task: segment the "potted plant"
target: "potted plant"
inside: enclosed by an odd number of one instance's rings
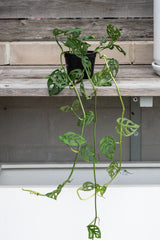
[[[70,131],[59,137],[60,141],[64,143],[68,149],[72,151],[75,156],[73,166],[68,178],[58,185],[56,189],[49,193],[43,194],[30,190],[24,190],[29,192],[32,194],[43,196],[56,200],[61,192],[64,186],[70,182],[73,173],[79,156],[85,161],[91,163],[93,166],[93,170],[94,182],[87,181],[82,184],[82,186],[77,189],[77,194],[82,201],[81,191],[87,192],[90,194],[88,198],[94,197],[95,206],[94,211],[95,215],[93,220],[87,226],[89,239],[101,238],[101,232],[98,223],[97,197],[104,195],[108,186],[116,177],[121,170],[122,158],[122,138],[130,136],[140,127],[125,117],[125,107],[115,78],[118,72],[119,67],[118,60],[111,58],[107,58],[107,56],[102,53],[104,49],[109,49],[111,50],[115,48],[123,54],[125,55],[125,51],[116,43],[120,36],[119,30],[111,24],[106,27],[106,34],[99,43],[99,45],[95,48],[94,53],[100,58],[104,60],[104,65],[101,71],[97,72],[91,76],[91,63],[88,57],[87,53],[90,46],[86,41],[87,39],[96,38],[92,35],[88,35],[80,39],[82,29],[77,28],[69,30],[54,29],[53,32],[56,41],[61,50],[60,58],[61,68],[55,70],[47,77],[48,81],[48,90],[50,96],[57,95],[66,87],[75,92],[77,97],[74,101],[71,106],[69,105],[62,106],[61,109],[64,113],[69,112],[77,117],[77,124],[80,130],[78,133]],[[104,156],[111,161],[107,169],[110,178],[109,182],[105,182],[102,186],[97,182],[96,173],[96,164],[99,162],[96,135],[96,130],[98,122],[97,109],[97,89],[102,86],[110,87],[112,83],[115,84],[122,108],[121,116],[117,120],[115,129],[120,138],[116,139],[112,136],[102,136],[99,145],[99,149]],[[67,72],[65,65],[63,63],[62,58],[65,53],[63,46],[68,47],[67,53],[73,54],[80,59],[83,68],[73,69]],[[89,124],[93,124],[93,145],[87,141],[87,140],[84,136],[84,130]],[[83,98],[88,101],[93,98],[94,96],[94,108],[86,112],[82,99]],[[88,96],[85,89],[84,72],[85,72],[92,87],[92,93]],[[114,155],[117,145],[119,145],[119,160],[114,160]],[[62,34],[66,37],[66,41],[59,41],[58,36]],[[81,115],[76,111],[81,110]]]

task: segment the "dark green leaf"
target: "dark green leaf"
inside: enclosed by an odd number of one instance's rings
[[[81,94],[84,98],[86,100],[92,99],[93,93],[94,95],[94,91],[93,89],[89,97],[87,94],[84,86],[84,84],[82,80],[80,83],[80,90]]]
[[[63,44],[71,50],[72,50],[72,54],[73,53],[77,56],[81,58],[85,56],[87,52],[88,48],[90,45],[87,43],[81,41],[81,40],[74,38],[72,38],[68,37],[66,42],[63,41]]]
[[[113,158],[116,148],[116,143],[115,139],[111,136],[107,136],[109,137],[105,137],[101,139],[100,144],[100,149],[103,155],[110,159],[114,159]]]
[[[60,141],[61,141],[66,144],[70,146],[78,146],[84,144],[86,141],[82,136],[73,132],[68,132],[63,135],[65,136],[59,136]]]
[[[83,56],[85,57],[82,57],[82,64],[86,72],[86,74],[87,72],[90,77],[91,73],[91,63],[88,57],[87,56]]]
[[[117,60],[113,58],[111,59],[109,59],[108,63],[110,72],[111,72],[114,78],[117,76],[119,69],[119,64]]]
[[[94,120],[94,113],[91,111],[87,111],[86,113],[85,126],[86,126],[93,122]],[[83,120],[80,120],[79,118],[77,125],[78,127],[82,127],[83,125]],[[81,116],[81,119],[83,119],[83,116]]]
[[[47,78],[48,78],[48,82],[47,83],[49,94],[50,96],[59,94],[67,85],[68,87],[68,78],[67,74],[59,69],[57,69],[51,73]]]
[[[67,112],[71,111],[71,107],[68,105],[64,106],[63,106],[59,109],[63,112]]]
[[[78,79],[78,82],[82,80],[83,80],[84,75],[84,71],[83,71],[80,69],[76,69],[72,70],[69,74],[69,76],[73,82],[74,84],[76,79],[77,81]]]
[[[115,26],[111,24],[110,23],[107,27],[107,30],[106,28],[108,36],[114,41],[117,41],[121,35],[119,29]]]
[[[98,162],[95,155],[93,148],[90,144],[87,144],[81,147],[81,156],[85,161],[89,162],[98,163]]]
[[[126,118],[123,118],[123,121],[122,118],[118,118],[117,121],[118,124],[117,124],[115,128],[118,134],[120,134],[121,133],[121,129],[122,127],[122,135],[126,137],[133,135],[138,129],[140,126],[137,124],[136,124],[132,121]]]
[[[82,32],[84,30],[81,28],[73,28],[75,29],[70,29],[65,31],[65,35],[68,35],[66,36],[73,38],[71,37],[75,38],[78,38]]]
[[[110,177],[112,178],[116,176],[120,169],[117,162],[116,161],[112,161],[109,166],[108,165],[107,171]]]
[[[72,105],[72,110],[74,111],[78,111],[79,109],[79,100],[78,99],[74,100],[74,101]]]
[[[64,33],[66,31],[56,28],[53,30],[53,33],[55,37],[59,35]]]
[[[81,188],[82,191],[90,191],[94,189],[95,187],[95,186],[92,182],[86,181],[88,182],[85,182]]]
[[[126,52],[118,45],[114,45],[117,49],[117,50],[125,55],[126,55]]]
[[[87,226],[88,232],[88,238],[90,239],[99,238],[97,239],[101,238],[101,232],[99,228],[97,228],[99,227],[94,224],[90,224]]]

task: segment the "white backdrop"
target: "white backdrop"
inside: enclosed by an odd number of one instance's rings
[[[0,187],[0,240],[44,240],[51,239],[60,240],[64,239],[73,240],[87,240],[87,232],[86,227],[94,217],[93,212],[94,207],[93,200],[83,201],[79,200],[76,194],[76,188],[74,187],[65,188],[63,192],[57,201],[50,199],[35,196],[21,190],[21,188],[4,188]],[[111,186],[105,194],[105,198],[99,198],[98,201],[99,205],[98,214],[100,218],[100,227],[102,231],[102,240],[152,240],[150,239],[159,240],[160,238],[159,224],[160,208],[160,186],[137,186],[127,187]],[[51,188],[36,188],[37,191],[46,192],[52,190]]]

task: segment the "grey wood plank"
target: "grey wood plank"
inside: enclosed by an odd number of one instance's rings
[[[55,1],[49,0],[45,1],[39,0],[34,1],[30,0],[5,0],[7,1],[0,0],[0,18],[29,18],[33,17],[44,18],[77,18],[81,17],[84,18],[103,17],[107,18],[124,17],[153,17],[153,0],[133,0],[135,1],[129,0],[89,0],[53,0]]]
[[[60,66],[52,66],[54,67],[50,66],[0,66],[0,80],[9,79],[21,79],[40,78],[44,78],[54,70]],[[118,76],[119,78],[123,78],[124,80],[131,77],[132,76],[134,76],[134,78],[139,78],[143,79],[148,78],[154,78],[158,79],[159,77],[153,73],[153,70],[151,66],[149,65],[120,65]],[[102,70],[102,65],[96,65],[95,68],[95,72],[100,71],[101,68]]]
[[[119,28],[121,32],[121,36],[120,40],[153,40],[153,18],[142,18],[138,19],[132,18],[126,20],[125,18],[121,19],[86,19],[80,18],[82,19],[44,19],[40,20],[22,19],[20,20],[16,19],[0,20],[0,32],[1,34],[0,41],[15,41],[48,40],[53,41],[53,36],[52,32],[54,28],[67,29],[77,27],[81,27],[84,31],[84,35],[89,34],[95,34],[98,40],[102,38],[102,37],[105,32],[107,24],[114,24]]]
[[[138,76],[138,73],[135,67],[135,76],[133,69],[130,74],[124,75],[127,71],[129,74],[129,70],[123,71],[120,76],[117,77],[117,82],[122,96],[160,96],[160,84],[159,77],[154,74],[150,66],[149,65],[150,71],[150,77]],[[0,96],[48,96],[47,85],[47,79],[41,78],[32,77],[24,78],[22,77],[16,78],[16,74],[13,78],[8,77],[4,79],[1,75],[0,84]],[[97,96],[118,96],[117,91],[114,84],[110,87],[97,87]],[[75,96],[75,93],[68,88],[66,88],[57,96]],[[91,85],[86,79],[85,84],[87,94],[90,96],[92,89]],[[144,71],[144,73],[146,69],[146,65]],[[76,87],[79,89],[79,86]],[[131,67],[128,68],[131,69]]]

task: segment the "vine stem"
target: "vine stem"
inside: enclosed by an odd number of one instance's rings
[[[122,124],[125,112],[125,108],[124,104],[119,88],[117,83],[114,77],[113,76],[113,75],[110,70],[109,71],[110,75],[112,80],[113,80],[117,90],[121,104],[122,108],[121,122],[120,129],[120,138],[119,142],[120,146],[120,168],[121,170],[122,158],[122,141],[123,133]],[[108,64],[108,60],[106,56],[107,55],[102,55],[103,58],[108,69],[109,69],[110,69]]]

